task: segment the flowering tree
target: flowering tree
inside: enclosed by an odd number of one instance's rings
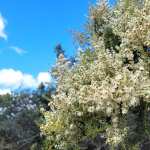
[[[62,53],[58,58],[58,62],[52,73],[55,75],[57,82],[57,86],[55,94],[53,95],[49,104],[53,109],[50,111],[44,112],[46,123],[41,126],[42,132],[47,135],[48,145],[48,149],[62,150],[79,149],[84,149],[82,142],[88,139],[94,139],[99,134],[103,135],[106,139],[107,148],[110,149],[120,147],[123,149],[140,149],[140,145],[144,139],[149,138],[150,132],[149,112],[150,92],[150,20],[150,0],[136,1],[120,0],[114,8],[112,8],[104,1],[99,2],[90,8],[90,13],[87,25],[87,32],[82,36],[91,44],[83,50],[78,57],[78,61],[74,66],[69,66],[69,62]]]

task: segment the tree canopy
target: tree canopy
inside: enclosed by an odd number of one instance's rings
[[[79,40],[82,50],[77,58],[78,61],[70,67],[69,65],[69,61],[62,52],[58,57],[56,66],[51,73],[56,77],[57,83],[56,91],[51,97],[49,105],[52,109],[52,111],[44,111],[43,113],[45,117],[45,124],[41,125],[41,130],[47,137],[47,150],[66,150],[89,149],[91,150],[101,145],[101,148],[108,149],[119,149],[123,150],[130,149],[140,149],[143,142],[149,138],[150,132],[149,110],[150,94],[150,55],[149,51],[150,43],[150,1],[146,0],[140,1],[119,0],[115,7],[110,7],[108,3],[105,0],[96,2],[96,5],[90,7],[88,20],[86,26],[87,28],[85,32],[78,34],[83,39]],[[95,141],[99,138],[98,142]]]

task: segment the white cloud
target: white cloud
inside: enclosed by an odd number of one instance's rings
[[[11,93],[9,92],[15,90],[19,88],[23,89],[32,88],[30,89],[34,88],[33,89],[38,87],[38,86],[41,82],[46,83],[50,83],[51,81],[51,77],[49,73],[47,72],[41,72],[37,75],[38,76],[34,78],[31,74],[27,74],[20,72],[22,71],[11,69],[4,69],[0,70],[0,94]]]
[[[0,38],[5,39],[6,41],[7,37],[7,34],[5,33],[5,29],[7,21],[6,20],[1,14],[0,12]],[[28,52],[23,49],[17,46],[11,46],[9,47],[8,48],[16,52],[17,54],[21,55]]]
[[[25,53],[26,53],[28,52],[23,49],[16,46],[10,46],[9,48],[16,52],[17,54],[21,55]]]
[[[38,84],[42,83],[40,82],[47,83],[49,81],[51,81],[51,78],[49,74],[45,72],[40,72],[37,77]]]
[[[30,88],[38,86],[37,85],[37,80],[35,78],[34,79],[32,75],[28,74],[24,74],[22,78],[22,85],[21,85],[23,88],[27,88],[25,87]]]
[[[0,95],[9,94],[11,93],[11,90],[9,89],[0,89]]]
[[[0,38],[2,38],[6,40],[7,38],[7,36],[5,32],[6,21],[0,13]]]

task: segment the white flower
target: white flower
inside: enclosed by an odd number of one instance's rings
[[[76,115],[80,117],[83,115],[83,112],[78,112],[80,111],[76,112]]]
[[[92,106],[88,108],[88,112],[92,113],[92,112],[96,111],[95,110],[94,106]]]
[[[121,80],[122,79],[122,75],[120,74],[116,76],[116,80]]]
[[[106,112],[108,116],[110,116],[112,112],[113,108],[112,110],[112,107],[108,106],[106,109]]]
[[[128,110],[126,108],[122,108],[122,114],[127,114]]]

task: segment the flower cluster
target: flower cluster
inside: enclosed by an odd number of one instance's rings
[[[64,56],[60,56],[56,67],[53,72],[56,77],[57,75],[57,86],[55,94],[53,95],[49,105],[53,108],[51,112],[45,112],[46,124],[41,125],[41,129],[50,139],[51,149],[61,149],[77,148],[80,142],[86,138],[92,137],[101,132],[106,134],[107,140],[106,142],[112,146],[120,143],[124,141],[128,134],[129,127],[128,123],[128,112],[137,107],[140,107],[142,101],[149,104],[150,100],[150,59],[148,49],[150,46],[150,1],[146,1],[141,4],[120,1],[115,8],[109,8],[105,2],[98,2],[95,7],[93,7],[88,21],[91,31],[90,42],[92,49],[90,53],[86,51],[80,54],[78,63],[71,67],[69,67],[69,61]],[[148,112],[148,108],[144,108],[144,111]],[[95,26],[95,21],[99,21]],[[105,45],[109,43],[109,47]],[[96,30],[92,30],[96,27]]]

